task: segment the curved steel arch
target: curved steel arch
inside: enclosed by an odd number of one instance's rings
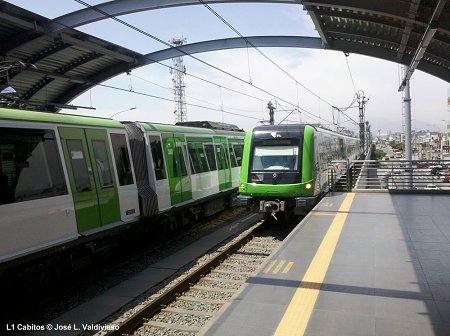
[[[426,22],[424,15],[411,15],[418,10],[419,4],[414,0],[409,4],[397,5],[388,0],[373,1],[369,0],[322,0],[316,1],[300,0],[204,0],[207,4],[230,3],[263,3],[294,4],[303,5],[312,19],[314,23],[325,48],[365,54],[371,56],[378,57],[379,52],[373,53],[357,52],[361,48],[359,39],[367,40],[363,43],[373,46],[379,42],[384,43],[383,39],[388,39],[392,35],[389,31],[390,27],[399,26],[401,32],[401,27],[405,26],[397,52],[397,62],[403,64],[411,63],[408,72],[412,72],[422,58],[425,51],[431,52],[428,56],[430,63],[439,63],[444,69],[448,61],[445,55],[445,49],[448,45],[447,39],[450,34],[450,16],[444,11],[446,0],[440,0],[436,7],[423,7],[434,12],[430,22]],[[44,32],[53,33],[68,28],[72,28],[116,16],[138,12],[158,9],[203,4],[195,0],[155,0],[150,3],[146,0],[115,0],[90,7],[61,16],[44,24]],[[420,45],[421,56],[417,58],[412,58],[404,52],[408,48],[407,53],[417,53],[416,46],[412,40],[407,46],[413,28],[425,33],[429,30],[433,33],[426,37],[432,39],[437,30],[441,35],[434,47],[428,47],[428,42]],[[375,35],[366,33],[371,30],[361,26],[360,21],[372,24],[379,24],[378,28]],[[348,35],[354,44],[343,43],[347,45],[346,50],[340,49],[337,45],[343,45],[342,40],[349,39],[342,35]],[[442,12],[443,19],[439,25],[434,25],[431,29],[431,21],[437,21]],[[434,68],[433,64],[427,64],[422,68],[427,72]],[[393,44],[389,42],[379,46],[381,51],[389,49],[388,44]],[[339,19],[330,22],[324,23],[330,16],[335,16]],[[340,25],[335,23],[340,20],[348,23]],[[393,43],[397,44],[398,35],[394,37]],[[380,58],[392,60],[388,55]],[[351,15],[339,14],[352,11]],[[408,8],[411,13],[404,15]],[[392,23],[393,21],[402,23],[401,25]],[[378,32],[380,28],[387,31]],[[431,71],[433,75],[440,72]],[[359,12],[360,10],[364,14],[354,14]]]
[[[139,66],[151,64],[179,56],[230,49],[235,49],[251,47],[281,47],[304,48],[323,49],[323,45],[321,39],[317,37],[289,36],[251,36],[253,37],[237,38],[229,38],[205,41],[183,45],[176,48],[170,48],[147,54],[143,56],[144,63],[139,65]]]
[[[145,55],[80,32],[71,28],[110,17],[110,15],[120,15],[141,11],[199,4],[191,0],[118,0],[100,4],[95,8],[88,8],[50,20],[10,4],[0,1],[3,19],[7,23],[2,27],[1,46],[2,54],[26,63],[45,62],[45,67],[39,70],[21,69],[8,78],[19,88],[19,97],[28,97],[32,104],[41,104],[45,108],[58,104],[65,104],[89,88],[107,79],[135,68],[179,55],[190,54],[216,50],[248,47],[245,40],[240,38],[201,42],[184,46],[180,49],[166,49]],[[250,44],[260,47],[296,47],[326,49],[366,55],[407,65],[412,73],[415,67],[450,83],[450,2],[446,0],[437,0],[433,3],[414,0],[406,0],[400,3],[385,0],[204,0],[208,3],[270,3],[303,5],[303,10],[307,11],[313,22],[320,38],[290,37],[252,37]],[[94,59],[90,57],[91,53],[97,53]],[[54,59],[58,59],[57,63],[53,64]]]
[[[242,38],[227,38],[225,39],[213,40],[187,44],[177,48],[170,48],[147,54],[142,57],[137,64],[134,64],[130,69],[129,64],[123,63],[109,68],[89,78],[89,82],[78,86],[65,94],[59,97],[59,101],[70,101],[92,87],[117,75],[143,66],[152,64],[178,56],[230,49],[246,48],[249,44]],[[365,45],[363,49],[353,49],[353,43],[345,41],[338,41],[337,46],[332,49],[326,49],[323,44],[321,39],[317,37],[279,36],[259,36],[255,37],[244,37],[256,47],[281,47],[304,48],[340,51],[350,51],[354,53],[370,56],[394,62],[398,62],[395,51],[383,49],[375,45]],[[419,69],[446,80],[450,79],[443,77],[438,67],[428,63],[423,63],[419,65]],[[409,62],[413,58],[410,56],[405,59],[405,62]]]
[[[119,74],[147,65],[155,63],[175,57],[206,52],[249,47],[246,40],[256,47],[281,47],[304,48],[323,49],[322,39],[315,37],[287,36],[256,36],[256,37],[234,38],[230,38],[206,41],[188,44],[175,48],[169,48],[144,55],[138,62],[132,65],[123,62],[115,66],[109,68],[89,78],[89,81],[72,89],[59,97],[58,101],[70,101],[99,83],[103,82]]]
[[[111,16],[119,16],[144,11],[184,6],[201,5],[203,4],[197,0],[155,0],[150,2],[147,0],[115,0],[69,13],[65,15],[55,18],[45,24],[45,32],[52,33],[69,28],[74,28],[98,21],[107,19]],[[209,4],[232,3],[267,3],[290,4],[299,4],[298,0],[206,0],[202,2]],[[109,16],[105,16],[102,12],[108,13]]]
[[[344,40],[335,41],[333,48],[327,48],[319,37],[291,36],[255,36],[257,37],[230,38],[206,41],[183,45],[177,48],[170,48],[144,55],[137,67],[154,63],[169,59],[174,57],[205,52],[216,51],[228,49],[234,49],[250,47],[246,40],[254,47],[282,47],[320,49],[348,52],[373,57],[401,64],[397,58],[397,52],[391,49],[378,47],[377,43],[369,44],[364,44],[355,47],[355,43]],[[444,80],[450,81],[450,73],[443,74],[439,66],[433,64],[428,62],[421,62],[417,68]],[[407,65],[412,59],[412,55],[406,55],[403,60],[403,64]]]

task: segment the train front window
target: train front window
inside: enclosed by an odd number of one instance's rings
[[[267,170],[274,171],[272,170],[281,171],[298,171],[299,151],[298,146],[255,146],[253,153],[252,167],[252,171],[263,171]]]

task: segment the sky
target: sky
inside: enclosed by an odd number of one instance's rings
[[[332,109],[331,105],[343,108],[351,104],[356,92],[362,92],[369,99],[366,108],[366,120],[370,122],[373,134],[394,132],[402,130],[402,93],[398,92],[400,81],[400,66],[395,63],[351,53],[347,58],[342,52],[325,50],[290,48],[260,48],[262,52],[292,77],[287,75],[253,48],[206,52],[195,56],[242,79],[239,81],[199,62],[189,57],[183,58],[187,73],[206,79],[215,84],[208,84],[189,75],[185,77],[188,120],[210,120],[231,123],[247,130],[269,119],[267,104],[270,100],[276,107],[275,122],[298,122],[319,123],[333,128],[333,123],[357,132],[358,126],[344,115],[339,115]],[[136,120],[172,124],[175,120],[175,108],[172,78],[168,68],[158,63],[132,70],[130,75],[122,74],[102,83],[119,89],[96,86],[68,104],[96,108],[61,111],[66,113],[105,117],[111,117],[118,120]],[[200,5],[141,12],[119,17],[124,21],[165,41],[182,37],[189,43],[238,36],[204,6]],[[319,37],[311,20],[302,5],[282,4],[218,4],[210,6],[244,36],[286,35]],[[412,129],[419,130],[444,131],[450,118],[447,103],[447,92],[450,84],[416,69],[411,79]],[[102,20],[76,29],[143,54],[167,48],[166,46],[113,20]],[[10,0],[11,3],[51,19],[86,7],[74,0]],[[345,113],[358,123],[358,108],[350,108]],[[91,6],[104,1],[86,0]],[[164,64],[171,66],[173,61],[167,60]],[[300,107],[301,113],[293,109]]]

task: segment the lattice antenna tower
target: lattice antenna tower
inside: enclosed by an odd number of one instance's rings
[[[179,56],[172,59],[173,65],[173,69],[171,69],[172,79],[174,87],[174,92],[175,108],[174,112],[175,116],[175,122],[182,122],[187,121],[187,109],[185,91],[185,84],[184,77],[186,73],[186,68],[183,63],[183,58]],[[169,41],[173,46],[178,47],[182,46],[183,44],[187,42],[186,38],[180,37],[182,38],[174,38]]]

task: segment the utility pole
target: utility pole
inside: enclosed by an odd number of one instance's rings
[[[183,59],[180,55],[179,57],[172,58],[173,68],[171,69],[172,79],[174,87],[174,92],[175,108],[174,112],[175,116],[175,122],[182,122],[187,121],[187,109],[185,93],[185,87],[184,76],[186,72],[186,68],[183,63]],[[180,47],[182,45],[187,42],[186,38],[172,38],[169,42],[176,47]]]
[[[366,140],[365,137],[365,105],[369,99],[364,96],[364,92],[360,90],[357,94],[357,98],[359,107],[359,130],[360,146],[360,150],[362,154],[366,154],[365,145]]]
[[[404,132],[406,168],[406,172],[407,176],[406,184],[408,188],[412,188],[413,184],[412,161],[412,148],[411,125],[411,107],[410,84],[410,80],[405,77],[404,85],[405,83],[404,92],[403,102],[404,114],[404,125],[405,123]],[[407,66],[404,66],[403,69],[404,73],[406,74],[408,70]]]
[[[407,161],[412,161],[411,130],[411,104],[410,87],[410,83],[409,79],[406,79],[405,84],[403,103],[404,111],[404,116],[405,128],[404,132],[405,136],[405,157]],[[405,73],[407,70],[406,65],[403,69]]]
[[[269,110],[269,123],[270,125],[274,125],[274,112],[276,108],[272,103],[273,102],[268,102],[267,107]]]

